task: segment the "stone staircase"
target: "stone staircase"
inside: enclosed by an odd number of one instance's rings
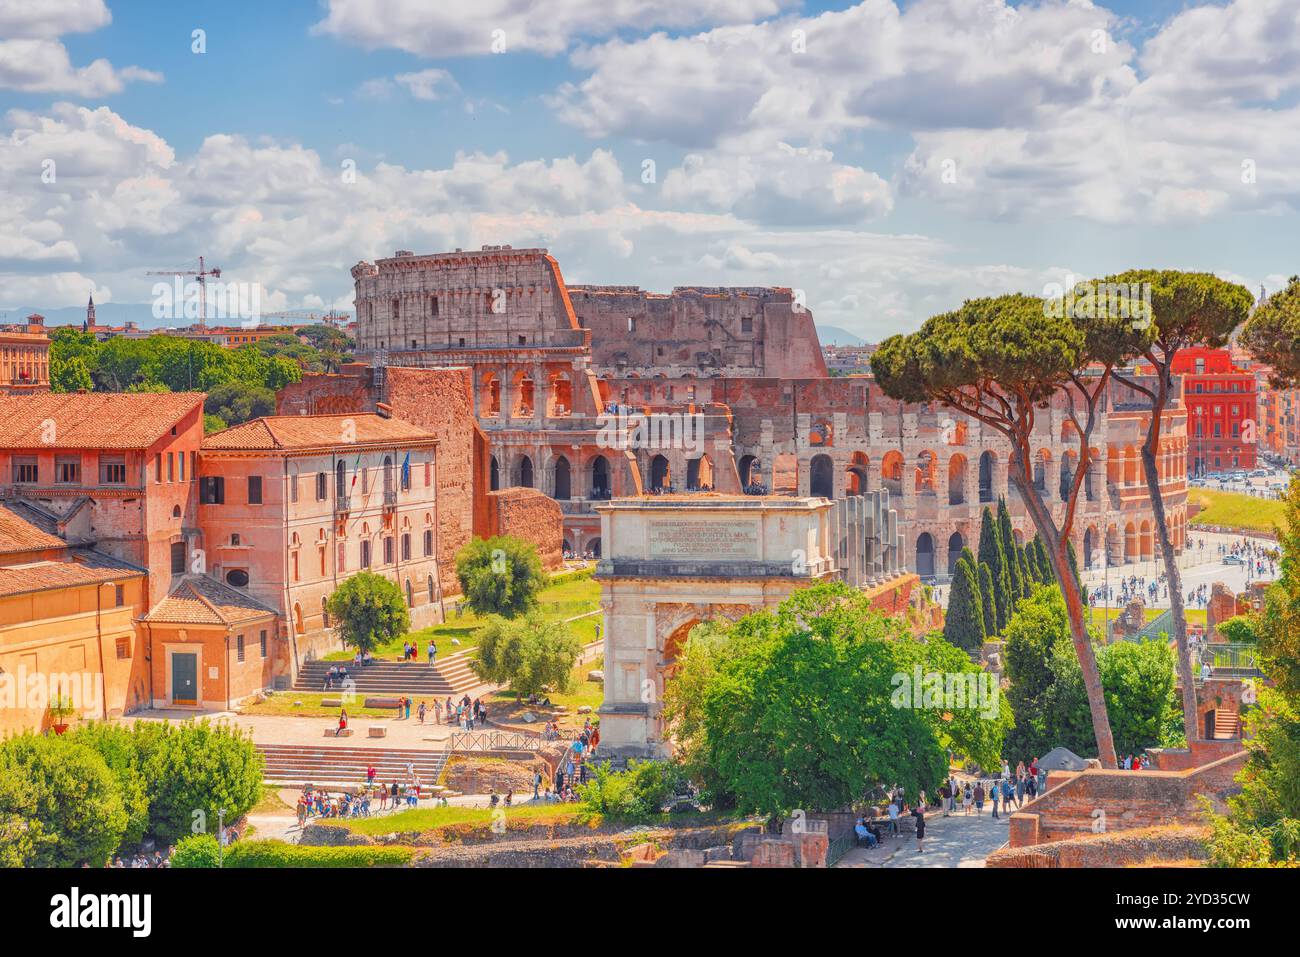
[[[352,684],[349,690],[361,695],[394,697],[404,695],[415,697],[456,697],[481,683],[469,666],[471,652],[466,651],[438,660],[431,666],[423,662],[375,661],[358,669],[349,662],[315,660],[304,662],[293,685],[294,691],[324,692],[325,677],[330,668],[342,664],[347,667]]]
[[[446,750],[394,749],[365,747],[256,744],[266,761],[264,780],[270,786],[299,788],[308,783],[328,789],[359,786],[365,782],[367,769],[372,766],[377,770],[376,781],[386,784],[405,781],[407,763],[411,764],[422,781],[422,791],[427,789],[430,793],[447,762],[449,754]]]

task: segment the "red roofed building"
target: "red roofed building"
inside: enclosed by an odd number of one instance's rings
[[[1196,347],[1181,350],[1175,358],[1173,373],[1182,377],[1182,394],[1188,422],[1188,465],[1191,475],[1254,468],[1260,436],[1256,374],[1236,364],[1228,350]]]
[[[329,415],[263,417],[208,436],[201,447],[199,516],[207,575],[277,610],[285,621],[288,640],[277,675],[290,675],[309,653],[321,654],[339,649],[323,604],[339,583],[363,568],[383,575],[399,585],[409,605],[414,629],[444,620],[438,557],[438,439],[411,423],[371,413]]]
[[[172,577],[188,571],[187,544],[198,535],[193,519],[195,470],[202,433],[202,393],[77,394],[45,394],[0,397],[0,500],[22,503],[54,518],[56,534],[73,544],[94,544],[98,550],[150,571],[149,596],[151,605],[167,595]]]

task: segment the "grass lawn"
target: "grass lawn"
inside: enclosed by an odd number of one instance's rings
[[[484,620],[467,610],[444,623],[415,631],[375,649],[375,658],[400,659],[403,642],[414,639],[421,647],[420,661],[426,660],[424,651],[430,638],[437,644],[439,657],[474,647],[477,642],[476,635]],[[600,586],[589,575],[550,586],[542,591],[538,597],[540,610],[547,619],[564,619],[598,610]],[[596,624],[601,620],[598,614],[572,624],[574,631],[584,643],[594,640]],[[325,655],[326,660],[351,660],[353,652],[345,650]],[[452,639],[459,640],[459,645],[452,645]]]
[[[260,703],[247,702],[238,709],[240,714],[338,718],[339,707],[323,707],[320,702],[326,698],[339,700],[342,692],[309,693],[290,690],[273,694]],[[356,694],[352,703],[344,705],[350,718],[363,717],[392,718],[396,712],[396,708],[368,708],[361,706],[366,695]]]
[[[491,824],[494,812],[488,808],[473,808],[449,805],[445,807],[418,808],[370,818],[351,819],[339,822],[353,832],[374,836],[398,832],[421,832],[447,826],[465,824]],[[521,803],[504,810],[507,817],[538,820],[564,820],[576,817],[578,806],[570,803]]]
[[[1188,493],[1189,500],[1199,500],[1202,509],[1191,521],[1192,526],[1224,526],[1246,530],[1272,532],[1274,525],[1283,522],[1284,504],[1281,500],[1263,499],[1239,493],[1193,488]]]
[[[557,723],[561,729],[580,729],[587,718],[595,716],[577,713],[577,709],[584,705],[590,706],[594,712],[603,702],[603,682],[588,681],[587,676],[593,670],[603,669],[603,656],[593,661],[577,664],[573,670],[575,682],[572,691],[567,694],[547,694],[553,705],[564,706],[565,711],[560,713],[552,709],[517,703],[515,694],[507,690],[494,692],[487,699],[491,720],[519,724],[518,716],[527,710],[539,716],[548,717],[558,715]]]
[[[1091,609],[1091,614],[1099,625],[1103,619],[1114,621],[1125,609],[1112,606],[1107,615],[1107,609],[1101,606]],[[1207,621],[1207,614],[1206,609],[1187,609],[1185,616],[1189,624],[1196,624],[1205,625]],[[1159,608],[1146,608],[1145,613],[1145,618],[1148,622],[1152,621],[1168,609]],[[1085,609],[1085,614],[1090,613]]]

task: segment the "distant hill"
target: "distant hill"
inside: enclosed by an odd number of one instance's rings
[[[816,329],[822,346],[860,346],[866,344],[865,340],[839,327],[817,324]]]

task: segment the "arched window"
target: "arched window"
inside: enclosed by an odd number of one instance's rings
[[[554,498],[558,500],[566,500],[571,498],[571,477],[569,460],[561,454],[555,461],[553,473]]]
[[[824,497],[830,499],[834,497],[834,467],[830,455],[820,454],[811,459],[809,476],[810,480],[809,489],[810,495]]]

